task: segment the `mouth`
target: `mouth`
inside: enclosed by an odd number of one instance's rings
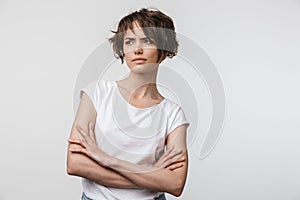
[[[136,58],[131,61],[138,64],[142,64],[146,62],[145,61],[148,59],[142,58]]]

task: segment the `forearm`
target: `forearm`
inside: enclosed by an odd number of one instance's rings
[[[160,191],[167,192],[176,196],[179,196],[181,193],[185,183],[185,180],[183,180],[173,171],[163,168],[148,167],[132,163],[122,160],[114,159],[112,163],[110,164],[112,169],[116,171],[126,177],[137,185],[143,188],[146,188],[153,191]]]
[[[110,168],[114,170],[128,179],[136,185],[136,186],[154,191],[162,191],[167,192],[176,196],[180,195],[183,189],[185,183],[187,171],[187,155],[187,151],[183,155],[183,159],[176,158],[176,156],[180,156],[181,150],[173,151],[170,147],[153,167],[149,167],[137,164],[131,163],[127,161],[116,158],[109,155],[103,151],[97,146],[95,137],[93,133],[91,124],[89,128],[89,133],[85,133],[80,126],[78,130],[82,138],[83,139],[78,140],[74,139],[69,139],[70,145],[80,145],[76,147],[70,147],[69,151],[73,153],[82,153],[88,156],[98,162],[102,167],[106,168]],[[180,168],[176,170],[170,170],[165,168],[177,161],[181,161],[185,160],[184,164]],[[164,160],[168,162],[159,163]]]
[[[75,144],[68,144],[67,158],[67,174],[82,177],[93,181],[98,184],[110,187],[127,188],[138,188],[138,186],[128,179],[115,171],[108,168],[103,167],[86,155],[81,153],[74,153],[70,151],[70,148],[78,148],[82,146]],[[74,139],[80,138],[74,124],[73,124],[71,132],[70,138],[76,138]],[[86,123],[81,123],[84,124]]]
[[[85,155],[78,153],[74,153],[70,152],[68,153],[67,164],[67,171],[69,175],[72,175],[81,177],[86,178],[97,183],[98,184],[110,187],[127,188],[140,188],[130,180],[117,172],[107,168],[101,166],[93,160],[89,158]]]

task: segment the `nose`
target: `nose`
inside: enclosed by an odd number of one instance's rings
[[[143,49],[141,43],[139,42],[138,41],[135,49],[134,52],[135,55],[142,54],[143,53]]]
[[[137,54],[142,54],[143,53],[143,49],[141,48],[137,48],[134,52],[134,54],[139,55]]]

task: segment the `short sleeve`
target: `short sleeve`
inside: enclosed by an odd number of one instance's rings
[[[177,106],[172,112],[170,118],[170,123],[168,129],[168,133],[166,134],[170,134],[173,130],[182,125],[185,124],[188,126],[190,125],[186,118],[186,117],[183,110],[180,106]]]
[[[83,92],[87,94],[92,101],[93,104],[96,109],[98,107],[100,102],[99,103],[100,99],[100,92],[98,81],[95,81],[88,84],[88,85],[80,90],[80,93],[79,98],[81,99]]]

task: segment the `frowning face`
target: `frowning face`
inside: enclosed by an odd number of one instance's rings
[[[125,57],[125,60],[129,68],[135,72],[140,73],[146,73],[157,69],[159,64],[158,61],[158,57],[159,55],[158,50],[152,38],[147,37],[144,33],[141,27],[136,23],[134,23],[133,28],[133,30],[128,29],[124,35],[124,41],[123,45]]]

